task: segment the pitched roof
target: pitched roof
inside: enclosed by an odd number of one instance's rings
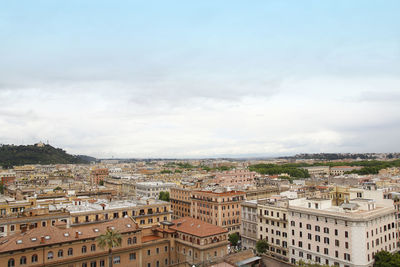
[[[228,231],[222,227],[207,223],[203,221],[193,218],[189,217],[185,217],[172,221],[176,224],[168,228],[181,232],[200,237],[206,237],[208,236],[220,234],[227,233]]]
[[[6,237],[0,238],[0,251],[3,252],[29,248],[66,242],[70,242],[84,239],[95,238],[106,232],[109,227],[113,227],[116,232],[123,233],[132,232],[139,229],[139,228],[132,218],[120,218],[107,222],[94,225],[87,225],[78,227],[63,229],[53,226],[35,228],[23,233],[19,233]],[[78,232],[78,238],[76,236]]]

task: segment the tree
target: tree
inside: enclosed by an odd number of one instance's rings
[[[121,234],[111,229],[107,229],[106,233],[99,236],[97,240],[98,242],[99,247],[103,249],[108,248],[109,260],[109,266],[111,267],[113,266],[112,251],[113,248],[121,246],[122,240]]]
[[[62,191],[62,188],[59,186],[58,186],[52,190],[55,192],[58,191]]]
[[[228,239],[231,245],[233,246],[237,246],[239,239],[239,234],[237,233],[232,233],[234,234],[230,234],[228,237]]]
[[[375,254],[375,262],[373,266],[376,267],[399,267],[400,265],[400,254],[392,254],[389,252],[385,251],[381,251]]]
[[[161,191],[159,194],[159,199],[165,201],[169,202],[170,200],[169,192],[167,191],[168,192]]]
[[[256,251],[261,254],[265,253],[269,247],[269,245],[267,241],[265,239],[261,239],[256,242]]]

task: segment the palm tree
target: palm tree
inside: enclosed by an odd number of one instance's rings
[[[122,240],[121,234],[111,229],[107,229],[106,233],[99,236],[97,240],[100,248],[105,249],[103,248],[108,248],[109,256],[109,267],[112,267],[113,263],[112,254],[112,248],[113,248],[121,246]]]

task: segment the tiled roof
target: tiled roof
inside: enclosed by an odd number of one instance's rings
[[[54,226],[42,227],[31,229],[24,233],[19,233],[6,237],[0,238],[0,251],[3,252],[29,248],[46,245],[56,244],[64,242],[70,242],[84,239],[95,238],[102,234],[104,234],[109,227],[113,227],[115,231],[122,233],[131,232],[139,229],[135,222],[130,218],[121,218],[111,221],[94,225],[89,225],[65,229],[61,229]]]
[[[148,236],[144,236],[142,237],[142,241],[143,243],[156,240],[162,239],[163,238],[158,236],[152,235]]]
[[[206,237],[208,236],[220,234],[227,233],[228,231],[221,227],[211,224],[204,222],[200,220],[189,217],[185,217],[172,221],[176,224],[172,226],[171,225],[170,229],[196,236],[201,237]]]
[[[235,191],[219,192],[207,191],[201,190],[192,191],[195,193],[201,193],[210,194],[214,194],[218,196],[223,196],[240,195],[245,195],[245,192],[241,191]]]

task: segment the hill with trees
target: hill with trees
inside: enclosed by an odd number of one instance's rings
[[[68,154],[63,150],[59,148],[55,148],[50,145],[40,144],[42,145],[21,145],[17,146],[13,145],[0,145],[0,165],[4,168],[11,168],[14,166],[29,164],[86,164],[95,159],[91,157],[78,155],[72,155]]]

